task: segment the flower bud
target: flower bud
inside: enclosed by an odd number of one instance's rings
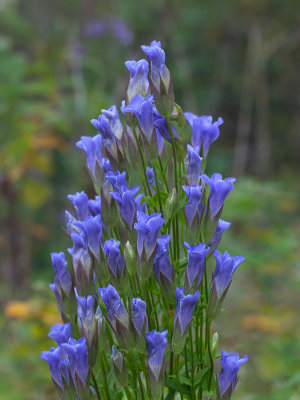
[[[134,298],[132,301],[132,322],[133,330],[135,341],[135,345],[139,353],[143,354],[146,348],[145,345],[145,335],[148,329],[148,318],[146,312],[146,302],[145,302],[138,298]]]
[[[132,278],[136,272],[136,255],[135,250],[132,246],[128,240],[125,245],[124,251],[124,255],[126,266],[128,273]]]
[[[113,344],[112,349],[112,353],[111,358],[114,371],[121,385],[126,386],[128,383],[128,374],[124,359],[122,353],[118,351],[116,347]]]

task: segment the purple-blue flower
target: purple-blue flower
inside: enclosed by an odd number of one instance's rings
[[[177,305],[174,317],[174,331],[172,341],[172,346],[173,350],[178,354],[182,351],[185,343],[185,337],[192,320],[193,312],[198,301],[200,297],[200,293],[198,289],[193,296],[191,293],[185,296],[183,287],[178,287],[175,292]]]
[[[165,290],[171,290],[173,285],[173,270],[169,258],[168,252],[169,242],[172,235],[163,235],[157,238],[156,254],[155,254],[153,268],[153,272],[157,280],[158,280]]]
[[[71,276],[67,268],[67,263],[64,252],[58,252],[60,253],[52,252],[51,255],[52,264],[55,274],[55,286],[60,296],[66,295],[69,299],[71,295],[73,290],[73,285]]]
[[[144,335],[148,328],[148,320],[146,312],[146,302],[143,301],[139,298],[134,298],[132,301],[132,321],[136,336],[139,337],[144,333]]]
[[[193,147],[188,144],[187,147],[187,157],[185,163],[186,171],[186,175],[189,185],[196,185],[199,183],[200,177],[202,173],[201,165],[202,163],[202,159],[199,155],[199,146]]]
[[[148,355],[149,369],[156,379],[159,380],[160,375],[163,368],[163,360],[165,349],[167,342],[166,338],[169,330],[165,330],[161,332],[156,332],[158,331],[154,330],[153,331],[146,333],[145,337],[148,345],[147,348]]]
[[[103,248],[105,252],[108,256],[107,260],[108,266],[110,271],[116,279],[120,279],[121,278],[119,277],[124,275],[125,265],[125,260],[120,250],[120,242],[112,238],[112,239],[106,241]]]
[[[89,213],[88,206],[88,197],[84,191],[80,191],[82,192],[78,192],[73,195],[71,195],[71,194],[67,196],[68,198],[72,203],[75,209],[79,220],[83,220],[87,217]]]
[[[222,236],[225,230],[226,230],[230,227],[231,223],[221,219],[219,219],[216,230],[214,235],[208,244],[210,247],[210,252],[212,252],[216,249],[220,242],[222,238]]]
[[[130,189],[123,186],[121,188],[121,193],[115,192],[111,192],[110,195],[117,203],[119,207],[121,216],[124,222],[129,229],[132,230],[136,215],[137,209],[135,200],[135,196],[139,190],[139,186],[135,186]]]
[[[101,217],[101,196],[97,196],[96,194],[95,199],[89,199],[88,202],[88,208],[91,215],[94,216],[100,215]]]
[[[128,102],[137,94],[142,95],[144,98],[148,92],[149,88],[148,74],[149,68],[149,63],[144,59],[137,61],[137,62],[133,60],[125,62],[125,66],[129,71],[130,75],[130,79],[127,91]]]
[[[223,295],[227,290],[231,282],[234,271],[238,268],[237,267],[246,259],[242,256],[237,256],[231,257],[227,251],[222,255],[218,250],[214,250],[214,254],[216,261],[216,267],[213,275],[211,287],[211,291],[216,291],[217,297],[219,299],[221,299]]]
[[[71,326],[71,322],[64,324],[54,324],[50,329],[50,331],[48,335],[50,338],[54,339],[57,345],[59,346],[63,343],[67,343],[70,337],[72,337]]]
[[[96,164],[98,164],[101,168],[102,158],[103,160],[102,145],[102,137],[99,133],[97,135],[93,137],[83,136],[82,135],[81,140],[76,143],[76,146],[81,149],[85,151],[86,155],[87,163],[87,165],[94,178],[96,178]]]
[[[79,221],[74,223],[74,225],[78,227],[84,232],[89,249],[97,260],[100,261],[100,244],[102,232],[102,227],[100,215],[95,215],[97,216],[89,216],[83,221]]]
[[[192,127],[192,135],[191,142],[193,147],[199,146],[200,150],[200,154],[206,159],[211,144],[218,138],[219,134],[219,126],[224,123],[222,118],[218,118],[218,121],[212,122],[212,116],[198,116],[192,113],[188,112],[184,114],[186,119]]]
[[[248,357],[249,356],[245,355],[241,358],[239,358],[239,354],[232,352],[228,353],[222,349],[222,356],[220,360],[222,367],[221,373],[218,378],[218,383],[221,400],[229,400],[235,388],[237,382],[239,369],[242,364],[248,361]]]
[[[116,172],[109,172],[106,174],[106,178],[111,184],[113,188],[113,192],[114,191],[118,193],[121,193],[121,187],[128,188],[128,184],[126,178],[126,173],[125,171],[121,173],[117,170]]]
[[[151,168],[147,167],[146,172],[147,179],[150,187],[151,193],[153,196],[154,191],[152,187],[152,186],[156,187],[156,185],[154,173],[153,168]]]
[[[153,111],[154,123],[156,130],[156,132],[160,134],[163,138],[169,142],[171,142],[171,137],[166,120],[162,115],[161,116],[155,108]],[[178,134],[174,126],[171,124],[173,136],[175,139],[178,138]]]
[[[63,361],[61,357],[61,353],[62,351],[60,347],[57,348],[51,347],[49,351],[42,351],[40,357],[48,363],[50,369],[50,373],[53,381],[58,390],[59,394],[63,396],[64,388],[63,379],[69,386],[69,379],[68,362],[67,360]]]
[[[144,99],[140,94],[136,94],[131,100],[129,105],[124,108],[124,112],[132,112],[136,116],[140,130],[145,140],[149,145],[153,141],[153,137],[155,133],[154,127],[153,110],[153,97],[151,94]]]
[[[89,372],[88,355],[88,351],[86,343],[86,338],[82,337],[77,341],[71,337],[67,343],[63,343],[61,346],[66,352],[68,356],[69,364],[70,371],[73,382],[76,389],[77,397],[82,398],[83,393],[89,390],[89,383],[88,376]]]
[[[168,87],[170,79],[170,74],[165,64],[165,53],[163,49],[161,49],[161,43],[158,41],[152,41],[150,46],[142,45],[141,47],[151,64],[151,72],[150,77],[152,82],[159,92],[160,86],[160,80],[162,80],[165,86]]]
[[[209,209],[209,213],[211,221],[212,221],[219,217],[221,213],[223,208],[224,202],[229,193],[233,190],[233,183],[237,180],[232,177],[225,178],[223,181],[222,174],[216,173],[210,178],[203,174],[201,177],[201,180],[206,183],[210,186],[210,191],[208,201]]]
[[[185,277],[185,290],[189,292],[198,288],[199,288],[204,274],[205,264],[205,258],[209,251],[209,246],[207,249],[205,243],[199,243],[195,245],[191,245],[186,242],[183,242],[186,248],[188,253],[188,263],[186,268]]]
[[[143,211],[137,211],[137,223],[134,224],[134,228],[138,231],[137,248],[138,255],[141,260],[143,251],[145,252],[147,262],[154,254],[156,246],[156,242],[159,231],[164,223],[164,219],[161,217],[161,213],[155,213],[148,216]]]
[[[118,293],[113,286],[109,284],[107,288],[99,288],[99,292],[104,303],[107,309],[107,314],[110,321],[114,326],[117,318],[119,320],[128,326],[128,314]]]
[[[101,109],[102,114],[108,119],[111,131],[116,138],[121,141],[123,133],[123,127],[121,122],[119,118],[119,114],[116,106],[114,104],[113,106],[108,109],[109,110]]]
[[[195,186],[182,186],[183,190],[187,196],[187,201],[185,209],[185,216],[190,228],[199,226],[203,212],[203,203],[202,205],[203,190],[202,186],[197,185]]]

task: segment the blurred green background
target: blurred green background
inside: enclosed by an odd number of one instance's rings
[[[211,0],[139,0],[63,0],[0,0],[0,248],[0,301],[1,305],[0,326],[1,349],[0,366],[0,400],[45,400],[56,399],[47,365],[39,359],[40,351],[53,345],[47,337],[49,326],[58,320],[54,298],[47,285],[54,279],[49,254],[71,246],[63,232],[64,218],[63,210],[69,206],[65,195],[84,189],[91,194],[82,154],[74,146],[80,136],[95,134],[89,120],[114,103],[120,105],[128,77],[123,61],[144,57],[139,46],[154,39],[161,40],[174,83],[177,103],[186,111],[223,117],[224,122],[218,142],[212,146],[208,164],[209,173],[216,171],[239,177],[236,188],[227,201],[222,217],[233,222],[229,231],[225,233],[221,248],[246,257],[246,261],[237,272],[223,312],[215,328],[220,331],[222,348],[249,354],[249,362],[242,370],[235,398],[243,400],[300,400],[300,352],[299,295],[300,283],[299,246],[300,220],[299,214],[300,86],[300,2],[296,0]]]

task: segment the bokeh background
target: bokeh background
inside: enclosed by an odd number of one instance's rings
[[[58,321],[54,297],[47,286],[53,279],[49,253],[71,247],[64,233],[64,209],[69,207],[65,195],[83,189],[91,193],[82,153],[74,146],[80,135],[94,135],[94,130],[88,121],[113,104],[120,105],[128,77],[123,61],[144,57],[139,46],[154,39],[161,40],[167,56],[167,64],[173,78],[177,102],[187,111],[224,117],[219,141],[211,147],[208,170],[238,177],[238,181],[224,208],[223,218],[233,222],[229,231],[225,233],[221,247],[236,255],[245,255],[246,261],[236,273],[224,310],[215,328],[220,331],[222,348],[249,354],[250,361],[243,369],[235,398],[243,400],[300,400],[300,296],[299,201],[300,99],[300,2],[296,0],[138,0],[43,0],[0,0],[0,246],[1,250],[0,261],[0,400],[50,400],[56,398],[46,363],[39,359],[40,351],[53,345],[47,336],[50,325]]]

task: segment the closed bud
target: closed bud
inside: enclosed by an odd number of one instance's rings
[[[122,353],[118,351],[116,347],[113,344],[112,349],[112,353],[111,358],[114,371],[120,383],[120,384],[124,386],[128,384],[128,374],[127,370]]]
[[[166,219],[171,219],[176,203],[177,199],[177,196],[175,188],[173,188],[166,201],[165,207],[165,211],[164,216],[165,214]]]
[[[135,250],[129,241],[127,241],[124,248],[124,255],[126,266],[127,271],[130,276],[133,277],[136,272],[136,255]]]

